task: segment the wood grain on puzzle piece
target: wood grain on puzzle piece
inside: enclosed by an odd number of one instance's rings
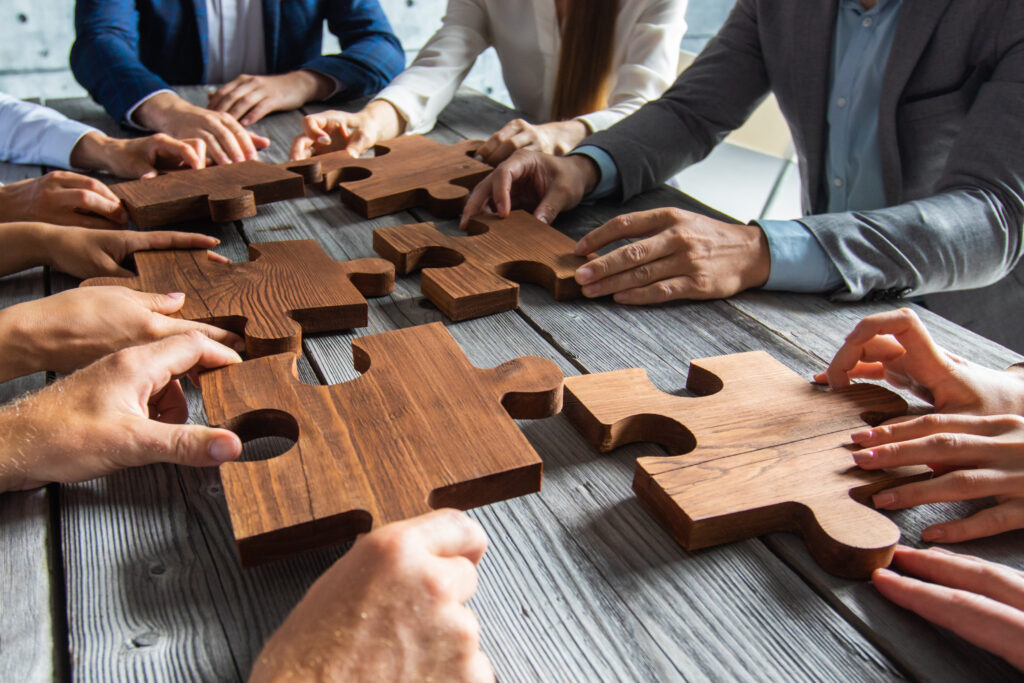
[[[244,440],[273,434],[296,440],[289,452],[268,461],[227,463],[220,469],[241,561],[248,566],[348,540],[376,526],[412,517],[440,507],[471,508],[541,490],[542,461],[511,418],[532,419],[552,416],[561,410],[562,373],[552,361],[534,357],[520,357],[488,370],[474,367],[442,324],[434,323],[353,340],[355,368],[365,374],[349,383],[329,386],[309,386],[296,379],[294,353],[272,356],[206,373],[200,381],[209,422],[238,432]]]
[[[303,176],[274,165],[256,161],[246,161],[222,166],[174,171],[156,177],[126,182],[111,186],[112,191],[121,199],[131,218],[139,228],[161,227],[180,222],[201,219],[209,219],[215,222],[227,222],[255,216],[257,205],[305,196]]]
[[[540,284],[559,301],[580,297],[581,289],[574,279],[574,272],[588,260],[573,254],[575,244],[573,240],[524,211],[513,211],[505,220],[495,216],[477,216],[467,226],[468,236],[448,236],[437,230],[431,222],[374,230],[373,247],[377,253],[394,263],[400,275],[423,269],[421,287],[424,296],[452,320],[459,321],[514,309],[518,306],[519,283]]]
[[[640,458],[635,471],[633,490],[684,546],[690,550],[788,529],[801,533],[816,561],[830,573],[853,578],[866,578],[875,568],[887,566],[901,534],[895,524],[866,504],[878,490],[931,476],[927,467],[906,467],[880,471],[862,470],[853,463],[850,433],[906,412],[906,403],[894,393],[875,385],[861,384],[830,392],[799,377],[765,352],[752,352],[692,361],[687,386],[698,398],[672,396],[654,387],[641,368],[568,378],[566,382],[566,412],[583,435],[603,452],[634,442],[658,442],[680,455]]]
[[[118,285],[141,291],[157,293],[182,292],[186,294],[183,308],[174,316],[228,328],[240,333],[244,330],[247,352],[250,357],[301,350],[301,335],[367,326],[368,307],[364,296],[384,296],[394,289],[394,266],[383,259],[367,258],[344,262],[334,261],[314,239],[292,241],[255,243],[249,246],[250,261],[246,263],[221,263],[209,260],[206,249],[137,252],[135,256],[138,275],[132,278],[96,278],[84,281],[81,286]]]
[[[379,144],[373,148],[376,156],[369,158],[354,158],[345,151],[331,152],[302,161],[282,163],[280,167],[302,175],[310,185],[316,183],[328,191],[339,187],[343,202],[368,219],[416,207],[422,207],[439,217],[453,217],[461,211],[473,186],[494,169],[472,157],[482,144],[480,140],[468,140],[452,145],[443,145],[420,135],[408,135]]]

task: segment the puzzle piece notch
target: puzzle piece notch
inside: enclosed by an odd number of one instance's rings
[[[301,350],[301,335],[364,327],[368,322],[368,306],[364,297],[388,295],[394,289],[394,266],[381,258],[367,258],[344,262],[334,261],[314,239],[293,241],[254,243],[249,246],[250,262],[226,264],[210,261],[205,250],[177,250],[138,252],[135,256],[138,275],[131,278],[98,278],[87,280],[80,286],[118,285],[141,291],[160,293],[180,291],[186,294],[185,303],[175,317],[216,325],[245,335],[247,353],[251,357]]]
[[[419,135],[407,135],[376,145],[372,148],[376,156],[369,158],[354,158],[344,150],[320,155],[307,160],[283,163],[279,166],[305,177],[307,183],[316,184],[327,191],[339,188],[343,202],[368,219],[420,206],[427,208],[434,215],[444,217],[456,216],[463,208],[471,188],[494,169],[473,157],[483,142],[479,140],[467,140],[451,145],[444,145]]]
[[[304,196],[305,190],[302,176],[275,165],[254,161],[246,161],[229,165],[174,171],[156,177],[126,182],[111,186],[112,191],[119,197],[132,219],[139,228],[160,227],[175,223],[207,218],[215,222],[227,222],[257,216],[257,205]]]
[[[459,346],[440,322],[357,339],[352,342],[356,369],[364,373],[354,381],[332,386],[309,386],[297,380],[295,354],[271,356],[205,373],[200,381],[209,422],[236,430],[245,437],[279,435],[296,440],[290,451],[268,461],[228,463],[220,468],[241,562],[247,566],[351,539],[375,526],[415,516],[439,507],[467,509],[540,490],[542,462],[511,418],[533,419],[554,415],[561,409],[562,373],[552,361],[533,357],[518,358],[491,369],[479,369],[469,363]]]
[[[869,472],[853,465],[848,435],[866,424],[905,414],[907,404],[895,394],[876,385],[858,384],[831,393],[806,381],[762,351],[692,361],[687,386],[698,398],[672,396],[652,386],[644,370],[633,369],[566,379],[566,413],[588,441],[604,452],[632,442],[658,442],[679,455],[638,459],[632,488],[648,508],[666,525],[681,544],[691,550],[782,530],[800,532],[817,562],[829,572],[861,579],[877,567],[888,565],[900,531],[888,518],[864,504],[878,490],[931,476],[927,467],[909,467]]]
[[[452,320],[459,321],[514,309],[518,306],[519,283],[537,284],[549,291],[555,300],[562,301],[581,296],[581,289],[574,279],[575,270],[588,260],[573,254],[575,241],[524,211],[514,211],[506,218],[483,216],[473,219],[467,226],[468,236],[449,236],[438,231],[432,222],[383,228],[374,231],[373,244],[375,252],[395,264],[398,274],[406,274],[422,268],[421,288],[422,294]]]

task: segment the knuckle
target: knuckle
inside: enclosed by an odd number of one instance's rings
[[[963,440],[960,434],[944,432],[930,437],[930,446],[936,449],[951,451],[957,450],[962,444]]]
[[[634,283],[639,284],[645,284],[649,282],[653,279],[653,270],[650,266],[645,264],[632,269],[631,274]]]
[[[980,489],[983,484],[984,480],[983,476],[976,471],[970,470],[958,470],[947,475],[950,479],[952,484],[960,491],[968,495]]]
[[[674,291],[673,285],[666,281],[661,281],[653,285],[653,290],[657,299],[660,300],[666,300],[672,298]]]
[[[459,649],[463,651],[475,652],[479,645],[480,628],[478,618],[470,608],[460,606],[453,614],[451,618],[451,633]]]
[[[401,557],[413,543],[411,531],[399,525],[383,526],[359,540],[367,550],[380,559],[387,561],[395,560]]]
[[[626,246],[624,253],[626,259],[632,263],[640,264],[646,262],[648,255],[648,250],[642,242],[637,242]]]

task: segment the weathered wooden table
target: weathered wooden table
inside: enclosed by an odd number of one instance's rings
[[[797,537],[783,533],[688,554],[646,511],[630,491],[635,457],[660,453],[658,446],[634,446],[602,457],[585,444],[563,416],[521,425],[546,464],[543,492],[472,511],[491,537],[474,606],[483,624],[483,646],[501,680],[869,680],[910,678],[930,680],[997,680],[1016,676],[1005,663],[883,600],[869,583],[836,579],[817,568]],[[239,568],[217,471],[153,466],[78,485],[0,496],[0,680],[244,680],[263,643],[315,579],[344,549],[323,551],[251,570]],[[682,391],[689,359],[763,348],[806,376],[824,366],[857,319],[893,304],[836,305],[820,297],[751,292],[728,301],[628,308],[606,300],[556,304],[539,287],[523,287],[521,310],[448,326],[474,363],[485,368],[525,353],[551,358],[569,375],[640,366],[666,391]],[[305,199],[261,207],[259,217],[232,224],[199,226],[222,240],[219,252],[242,261],[250,242],[314,237],[338,260],[370,256],[372,228],[432,219],[417,211],[367,221],[345,208],[336,195],[314,192]],[[443,319],[418,293],[418,275],[401,279],[392,296],[370,301],[370,326],[350,333],[306,338],[302,371],[309,382],[338,383],[352,378],[351,338]],[[486,136],[514,114],[480,95],[464,92],[446,111],[432,137],[444,142]],[[683,195],[664,187],[622,206],[588,205],[560,218],[555,225],[576,238],[617,213],[667,205],[711,211]],[[921,314],[944,346],[997,368],[1021,360],[1017,355],[926,312]],[[3,306],[76,285],[72,279],[39,269],[0,280]],[[932,505],[891,515],[913,546],[926,524],[967,513],[975,504]],[[1024,534],[1013,533],[956,548],[1018,567],[1024,566]],[[301,115],[295,112],[273,116],[255,127],[274,141],[264,159],[284,160]],[[49,101],[50,106],[113,133],[124,134],[90,100]],[[45,376],[0,385],[4,400],[43,385]],[[5,167],[0,181],[36,174],[44,169]],[[193,420],[203,416],[198,394],[190,392]],[[199,89],[187,93],[201,102]]]

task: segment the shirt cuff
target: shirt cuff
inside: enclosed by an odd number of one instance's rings
[[[175,94],[173,90],[164,88],[150,93],[131,106],[125,115],[126,123],[130,126],[141,131],[150,132],[150,129],[144,127],[134,121],[134,114],[139,107],[154,96],[161,93],[168,92]]]
[[[761,220],[755,222],[765,233],[770,251],[770,275],[763,288],[767,290],[812,293],[830,292],[841,286],[843,281],[839,272],[810,230],[802,223],[794,220],[784,221]]]
[[[569,155],[577,154],[585,156],[593,160],[598,167],[600,175],[598,182],[594,189],[582,199],[588,202],[593,201],[611,196],[617,192],[620,186],[618,169],[611,155],[599,147],[592,145],[585,145],[572,150]]]
[[[305,70],[329,78],[333,84],[333,89],[328,95],[320,100],[321,102],[329,100],[334,97],[343,89],[343,85],[337,77],[320,69],[308,66],[304,66],[299,70]]]
[[[41,147],[42,152],[40,161],[43,165],[66,169],[73,169],[70,159],[74,149],[82,138],[86,135],[93,132],[100,133],[97,129],[73,120],[68,120],[47,133],[48,138]]]

